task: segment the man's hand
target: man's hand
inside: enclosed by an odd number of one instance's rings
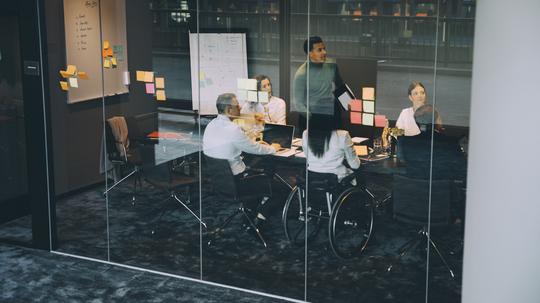
[[[271,146],[274,147],[274,150],[275,148],[276,152],[280,150],[281,149],[281,145],[278,143],[272,143]]]

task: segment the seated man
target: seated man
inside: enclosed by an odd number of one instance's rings
[[[216,106],[218,111],[218,116],[209,123],[205,130],[203,138],[203,153],[212,158],[228,160],[232,172],[239,184],[239,190],[258,190],[267,186],[256,186],[256,184],[251,184],[248,186],[242,186],[242,179],[250,173],[241,157],[242,152],[259,155],[273,154],[280,148],[279,144],[275,144],[269,145],[263,142],[255,142],[248,137],[237,124],[231,121],[240,115],[240,109],[239,104],[235,95],[230,93],[219,95],[216,102]],[[265,178],[259,182],[269,182]],[[259,220],[265,217],[258,214]]]

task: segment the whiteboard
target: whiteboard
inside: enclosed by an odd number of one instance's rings
[[[68,103],[73,103],[100,98],[106,96],[125,93],[129,91],[123,80],[123,74],[128,71],[125,5],[125,0],[64,0],[64,11],[66,54],[66,65],[75,65],[79,71],[87,72],[88,80],[79,80],[78,88],[70,88],[68,92]],[[100,35],[100,30],[104,41],[108,41],[113,49],[118,64],[116,68],[107,69],[102,67],[102,43]]]
[[[217,114],[216,101],[218,95],[225,93],[236,93],[237,89],[237,79],[243,79],[247,78],[248,71],[247,64],[246,35],[243,33],[190,33],[190,52],[192,95],[192,106],[193,110],[198,110],[200,114],[204,115]]]

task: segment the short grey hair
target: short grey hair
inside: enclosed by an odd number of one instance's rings
[[[216,101],[216,107],[219,114],[221,114],[225,113],[226,109],[232,105],[236,99],[236,95],[232,93],[226,93],[219,95]]]

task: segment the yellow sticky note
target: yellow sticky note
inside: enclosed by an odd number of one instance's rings
[[[109,59],[105,59],[104,62],[104,67],[107,68],[111,68],[111,61]]]
[[[206,76],[205,72],[201,71],[199,74],[199,78],[202,82],[203,81],[206,79]]]
[[[103,49],[106,49],[110,48],[110,44],[109,41],[105,40],[104,42],[103,40]]]
[[[62,90],[67,91],[68,91],[69,87],[67,82],[65,81],[60,81],[60,85]]]
[[[73,76],[74,76],[77,70],[76,66],[74,65],[68,65],[66,72],[68,75]]]
[[[142,81],[140,82],[144,81],[145,77],[145,71],[136,71],[136,80],[138,81]]]
[[[115,67],[117,65],[117,61],[115,57],[114,57],[110,59],[113,66]]]
[[[165,91],[163,90],[156,90],[156,99],[159,101],[165,101],[166,99]]]
[[[164,78],[162,77],[156,77],[155,80],[156,88],[161,89],[163,89],[165,85],[164,82]]]
[[[154,80],[154,73],[152,72],[145,72],[144,81],[145,82],[153,82]]]
[[[60,73],[63,78],[67,78],[71,76],[65,71],[61,70],[60,69]]]
[[[89,78],[86,72],[78,72],[78,74],[77,74],[80,79],[84,80],[88,80]]]

